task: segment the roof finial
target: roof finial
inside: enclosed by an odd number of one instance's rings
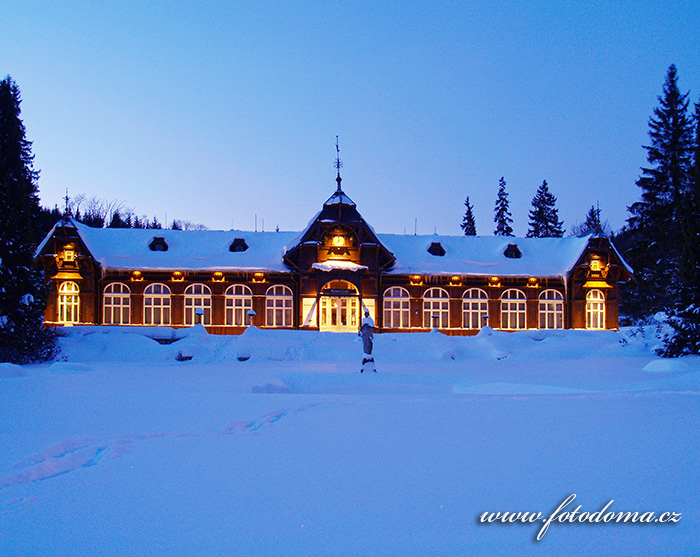
[[[68,188],[66,188],[66,193],[64,198],[63,198],[65,202],[64,217],[65,218],[69,216],[70,216],[70,208],[69,201],[70,199],[68,193]]]
[[[342,192],[341,183],[342,179],[340,175],[340,168],[342,168],[342,164],[341,160],[339,156],[339,149],[338,136],[336,136],[336,148],[337,154],[335,164],[337,171],[337,176],[336,180],[337,184],[337,192]]]

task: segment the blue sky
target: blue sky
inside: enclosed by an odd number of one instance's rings
[[[517,235],[525,235],[531,200],[542,180],[547,179],[567,230],[597,201],[615,230],[625,223],[627,207],[640,197],[635,182],[645,161],[648,123],[670,64],[678,66],[681,87],[696,103],[700,93],[700,6],[692,1],[590,2],[227,2],[9,2],[0,7],[5,34],[0,55],[0,73],[13,76],[23,94],[23,116],[41,174],[39,195],[46,206],[61,205],[66,192],[122,201],[139,214],[203,223],[211,228],[254,228],[256,214],[259,229],[301,230],[335,188],[335,135],[340,135],[343,186],[368,221],[380,232],[413,233],[416,220],[418,233],[458,234],[467,194],[475,207],[478,234],[493,234],[493,210],[500,176],[506,178]]]

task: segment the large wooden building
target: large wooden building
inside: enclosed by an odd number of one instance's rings
[[[380,331],[427,331],[436,326],[448,334],[471,334],[487,324],[501,330],[576,328],[616,329],[618,325],[618,282],[631,278],[631,271],[609,240],[602,235],[545,239],[504,237],[377,234],[365,221],[350,198],[342,190],[339,178],[337,189],[303,232],[198,231],[92,228],[66,218],[57,224],[37,249],[37,259],[52,287],[44,319],[50,324],[71,325],[190,326],[200,321],[213,333],[239,333],[252,322],[262,328],[288,328],[330,331],[357,331],[364,308],[370,311]]]

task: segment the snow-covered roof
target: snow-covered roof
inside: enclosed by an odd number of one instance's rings
[[[220,231],[190,231],[142,229],[93,228],[77,222],[71,221],[93,257],[105,270],[156,270],[254,272],[291,272],[283,261],[284,254],[297,243],[302,234],[295,232],[256,232],[236,230]],[[391,274],[414,275],[456,275],[518,277],[562,277],[568,274],[582,254],[589,241],[589,237],[543,238],[520,238],[497,236],[456,236],[377,234],[379,241],[397,257],[395,264],[384,272]],[[366,267],[347,262],[334,260],[313,264],[314,268],[323,271],[338,269],[362,270]],[[153,251],[150,246],[156,238],[162,238],[167,246],[167,251]],[[516,245],[521,255],[518,259],[506,257],[504,253],[509,245]],[[230,245],[239,238],[243,240],[245,251],[230,251]],[[37,254],[44,249],[51,232],[37,250]]]
[[[284,247],[295,236],[296,232],[255,232],[235,230],[223,231],[204,230],[200,231],[191,231],[143,229],[93,228],[79,223],[74,223],[81,238],[90,252],[103,269],[118,270],[160,270],[201,271],[290,272],[283,262]],[[155,238],[163,238],[168,247],[167,251],[152,251],[149,246]],[[230,246],[238,238],[243,239],[248,248],[244,251],[229,251]]]
[[[377,234],[380,241],[395,254],[396,264],[386,272],[390,274],[423,275],[458,275],[516,277],[564,277],[572,269],[588,244],[589,237],[541,238],[521,238],[498,236],[458,236]],[[513,243],[521,253],[520,258],[509,258],[504,255],[506,248]],[[433,255],[427,250],[437,242],[444,250],[444,255]]]
[[[335,260],[328,260],[321,263],[313,263],[311,268],[317,269],[323,271],[344,270],[355,271],[367,270],[369,268],[366,266],[357,264],[349,261]]]

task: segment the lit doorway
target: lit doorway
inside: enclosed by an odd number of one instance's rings
[[[356,287],[347,281],[337,280],[327,283],[323,288],[320,299],[319,326],[321,331],[336,332],[355,332],[359,329],[360,305],[359,294]]]

